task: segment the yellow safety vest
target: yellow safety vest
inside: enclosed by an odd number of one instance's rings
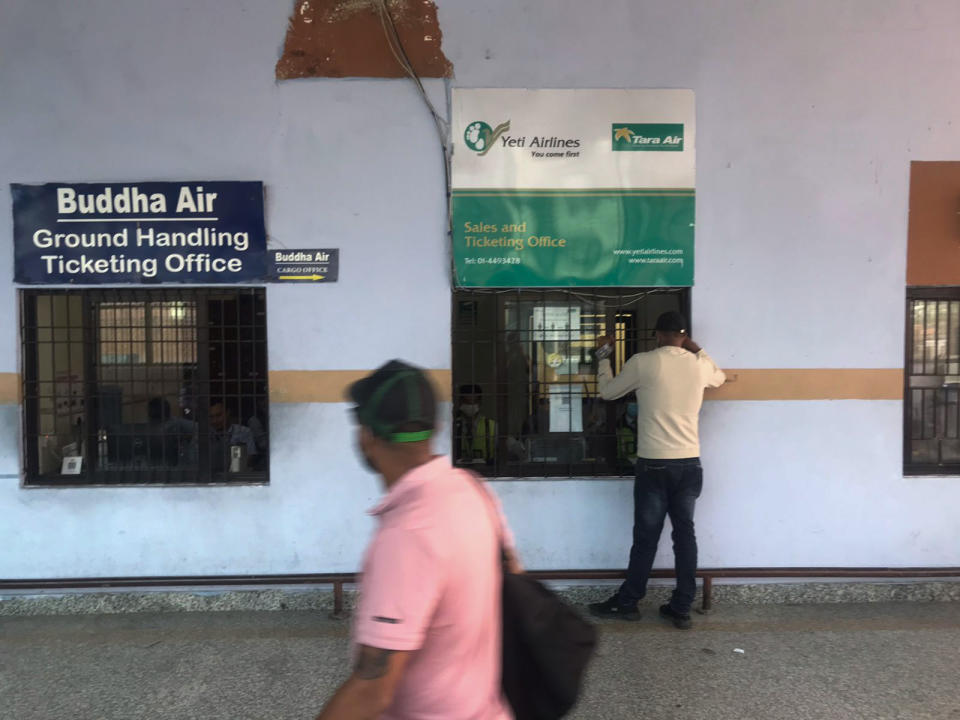
[[[464,461],[477,460],[491,461],[495,458],[496,446],[496,421],[482,416],[478,416],[473,422],[466,418],[461,421],[460,445],[461,451],[461,457]]]
[[[636,458],[637,450],[637,440],[636,429],[626,426],[622,426],[617,429],[617,456],[618,460],[632,460]]]

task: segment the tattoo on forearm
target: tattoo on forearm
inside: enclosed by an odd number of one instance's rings
[[[372,680],[382,678],[386,673],[388,668],[390,656],[394,654],[394,651],[362,646],[354,668],[354,672],[359,679],[368,680]]]

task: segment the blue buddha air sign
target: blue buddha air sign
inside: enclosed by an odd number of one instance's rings
[[[266,273],[266,244],[262,182],[145,182],[137,183],[12,185],[14,225],[15,283],[26,284],[189,283],[237,283],[263,281]]]

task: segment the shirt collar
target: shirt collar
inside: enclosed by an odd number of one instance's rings
[[[368,511],[371,515],[380,516],[404,503],[418,489],[432,478],[446,470],[450,470],[452,466],[449,458],[445,456],[436,456],[435,458],[409,471],[398,480],[387,492],[377,505]]]

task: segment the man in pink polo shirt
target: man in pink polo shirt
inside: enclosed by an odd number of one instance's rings
[[[359,449],[368,467],[382,477],[387,494],[373,511],[379,525],[366,554],[354,626],[355,662],[353,673],[328,703],[317,720],[373,718],[439,720],[509,720],[511,716],[500,687],[501,655],[501,590],[500,537],[502,517],[493,496],[467,472],[453,468],[448,457],[433,456],[431,438],[436,425],[436,399],[431,384],[422,371],[395,359],[353,385],[347,393],[355,405]]]

